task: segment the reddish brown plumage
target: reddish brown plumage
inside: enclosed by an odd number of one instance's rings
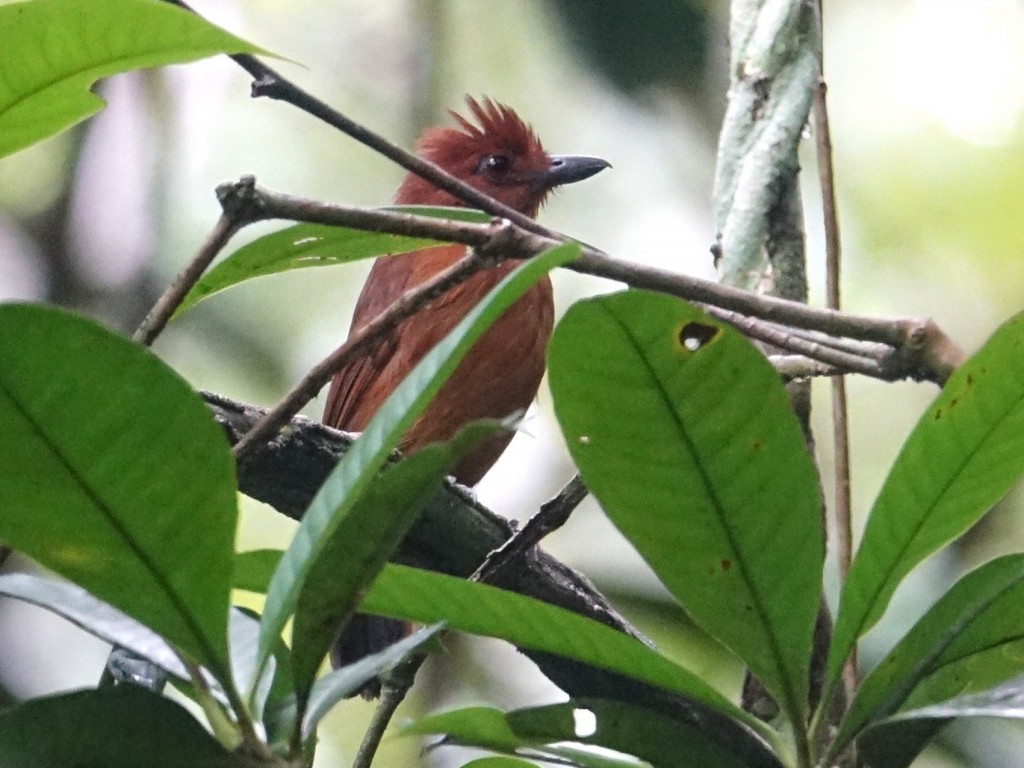
[[[448,440],[467,422],[482,418],[501,418],[528,407],[536,395],[543,374],[545,350],[554,323],[551,282],[546,278],[537,283],[483,335],[402,440],[399,448],[408,454],[431,442]],[[473,121],[451,112],[458,126],[428,129],[417,143],[418,153],[474,187],[533,218],[553,187],[588,177],[608,164],[595,158],[554,158],[548,155],[534,132],[508,107],[490,101],[466,99]],[[351,431],[361,431],[377,409],[408,372],[474,307],[477,302],[518,264],[510,261],[469,278],[396,327],[372,352],[339,371],[332,380],[324,415],[325,424]],[[373,266],[355,307],[351,331],[363,326],[402,295],[464,256],[464,246],[446,245],[379,259]],[[456,468],[454,474],[463,484],[474,485],[489,470],[513,437],[509,433],[482,445]],[[397,204],[464,206],[460,201],[414,174],[408,174],[394,196]]]
[[[420,418],[405,435],[399,448],[412,452],[428,443],[450,439],[461,426],[477,418],[501,418],[528,407],[535,396],[543,374],[545,349],[553,324],[552,284],[545,277],[507,311],[477,343]],[[552,187],[564,178],[552,174],[552,161],[535,134],[508,106],[467,99],[475,124],[452,111],[459,126],[428,129],[417,143],[418,153],[471,185],[527,215],[535,216]],[[483,296],[517,265],[508,261],[453,288],[421,312],[406,320],[372,352],[338,372],[331,383],[323,421],[334,427],[355,431],[363,429],[378,407],[419,360],[462,319]],[[406,292],[455,262],[464,254],[464,247],[452,244],[383,258],[375,262],[357,302],[351,328],[357,330]],[[458,206],[463,203],[414,174],[407,174],[396,194],[395,203]],[[506,447],[512,435],[504,435],[481,447],[458,466],[454,474],[462,482],[471,486],[480,480]],[[600,162],[586,157],[590,174],[600,170]]]

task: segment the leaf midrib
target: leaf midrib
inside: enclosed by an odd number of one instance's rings
[[[196,622],[192,613],[162,572],[116,516],[113,509],[77,469],[73,461],[61,450],[59,441],[55,440],[43,426],[23,405],[4,379],[0,377],[0,388],[22,417],[50,450],[84,494],[101,514],[126,546],[163,591],[165,596],[184,623],[207,657],[204,662],[216,671],[217,677],[222,679],[224,672],[218,655],[208,642],[202,629]]]
[[[762,628],[772,626],[761,596],[750,576],[745,558],[741,557],[737,542],[730,528],[724,521],[723,505],[716,492],[702,461],[696,461],[696,465],[702,482],[713,503],[715,518],[736,558],[737,564],[761,622]],[[652,380],[659,396],[669,412],[687,448],[694,457],[701,455],[695,450],[695,445],[661,383],[656,371],[643,353],[644,347],[627,326],[605,304],[597,304],[621,329]],[[789,716],[795,721],[800,709],[788,678],[788,672],[777,638],[773,632],[765,632],[779,679],[783,682]]]

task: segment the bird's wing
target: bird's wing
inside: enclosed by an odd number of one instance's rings
[[[338,371],[333,377],[325,406],[323,423],[336,428],[356,431],[361,430],[377,408],[425,351],[419,349],[423,333],[407,333],[409,322],[423,316],[415,315],[381,340],[372,350],[360,356]],[[354,311],[350,333],[360,328],[381,313],[408,290],[423,282],[465,254],[464,246],[452,245],[381,258],[376,261],[367,279]],[[403,336],[406,349],[402,349]]]

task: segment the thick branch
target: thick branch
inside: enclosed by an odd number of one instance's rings
[[[239,469],[239,490],[297,520],[351,441],[351,436],[297,416],[290,425]],[[398,557],[404,563],[468,578],[492,551],[497,549],[515,533],[509,522],[478,504],[467,490],[449,482],[431,500],[399,550]],[[563,658],[536,652],[524,651],[550,680],[572,696],[593,696],[635,703],[683,720],[724,743],[750,767],[781,768],[758,736],[737,722],[656,687]],[[617,613],[588,579],[539,549],[530,550],[504,567],[490,579],[492,584],[563,607],[649,643],[642,635]],[[232,444],[263,416],[263,410],[211,394],[203,395]]]

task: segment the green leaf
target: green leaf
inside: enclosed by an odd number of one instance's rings
[[[872,727],[858,738],[859,757],[873,768],[909,768],[920,753],[928,744],[948,723],[948,719],[913,719],[889,723],[885,721]]]
[[[551,653],[578,660],[596,667],[626,675],[677,693],[738,721],[734,734],[737,739],[752,738],[742,723],[763,734],[763,725],[734,705],[696,676],[638,640],[593,620],[556,606],[487,585],[390,563],[381,572],[360,606],[360,611],[422,623],[445,622],[451,628],[480,635],[501,638],[521,648]]]
[[[820,599],[823,552],[819,490],[815,470],[778,376],[763,356],[737,332],[682,301],[661,294],[629,291],[576,303],[557,326],[549,348],[549,378],[556,415],[581,476],[611,520],[630,541],[695,621],[740,657],[776,697],[792,723],[805,722],[810,647]]]
[[[388,467],[378,475],[341,521],[309,571],[297,601],[292,632],[292,671],[300,712],[304,707],[310,688],[326,654],[341,628],[353,614],[365,591],[421,512],[426,499],[439,487],[447,472],[467,451],[502,428],[498,422],[481,422],[466,427],[449,443],[428,445],[415,454]]]
[[[484,707],[475,707],[447,712],[423,718],[405,729],[403,733],[434,733],[446,735],[445,743],[487,748],[511,754],[528,750],[540,756],[546,752],[584,766],[635,765],[635,761],[609,760],[604,754],[589,753],[579,748],[566,750],[564,745],[573,743],[612,750],[641,759],[659,768],[731,768],[778,767],[782,764],[765,749],[758,757],[747,756],[743,758],[731,752],[729,746],[716,743],[700,728],[635,705],[592,698],[580,698],[564,703],[514,711],[507,713]]]
[[[949,700],[900,713],[886,721],[890,723],[918,719],[949,719],[963,717],[994,717],[1018,719],[1024,719],[1024,676],[1019,676],[1007,682],[983,692],[955,697]]]
[[[307,740],[314,732],[319,723],[335,704],[359,691],[366,683],[405,660],[431,643],[445,625],[438,623],[421,629],[378,652],[365,657],[354,663],[338,669],[317,680],[312,687],[302,729],[302,740]]]
[[[282,668],[281,663],[289,660],[288,649],[283,640],[276,645],[271,662],[267,665],[264,673],[258,678],[255,664],[259,640],[259,615],[249,609],[233,607],[230,614],[229,627],[230,656],[235,690],[243,691],[255,688],[257,692],[250,712],[255,719],[262,718],[263,708],[269,699],[280,699],[290,695],[292,688],[289,664]]]
[[[830,650],[828,674],[830,685],[837,679],[843,663],[859,637],[879,620],[899,582],[918,563],[967,529],[1008,491],[1024,470],[1024,358],[1024,315],[1018,315],[1000,327],[979,352],[958,368],[931,406],[925,411],[903,447],[873,507],[843,590]]]
[[[464,745],[471,745],[503,752],[513,752],[524,744],[524,739],[519,737],[512,729],[503,711],[489,707],[477,706],[430,715],[422,718],[403,727],[401,735],[424,735],[435,734],[447,736],[452,742]],[[531,741],[530,746],[538,746],[539,742]]]
[[[77,585],[26,573],[10,573],[0,575],[0,595],[17,599],[47,610],[71,622],[82,629],[107,642],[125,649],[154,663],[183,680],[190,679],[187,671],[174,651],[162,637],[122,612],[99,600]]]
[[[906,768],[930,740],[952,719],[971,717],[994,717],[1019,720],[1024,718],[1024,677],[1019,677],[981,693],[957,697],[940,703],[904,712],[873,725],[857,740],[860,753],[873,768]]]
[[[192,288],[176,312],[175,317],[207,297],[248,280],[298,269],[338,265],[364,259],[409,252],[420,248],[443,244],[439,241],[343,227],[307,223],[292,226],[257,239],[237,250],[215,266]],[[382,210],[433,217],[475,222],[487,221],[487,215],[477,211],[461,208],[407,206],[386,208]]]
[[[232,584],[233,588],[258,593],[265,594],[271,578],[283,555],[283,550],[273,549],[262,549],[242,552],[236,554]]]
[[[65,311],[36,305],[0,306],[0,516],[0,538],[155,631],[225,681],[228,675],[226,631],[236,517],[234,466],[225,437],[201,399],[187,383],[150,352],[92,322]]]
[[[837,753],[865,726],[906,707],[919,707],[947,700],[959,694],[987,688],[1021,673],[1024,668],[1024,616],[1019,609],[1024,602],[1024,555],[1010,555],[991,561],[964,577],[918,622],[861,685],[836,737],[833,749]]]
[[[743,758],[731,751],[730,745],[716,743],[705,730],[641,707],[621,702],[584,698],[558,704],[509,712],[507,718],[510,726],[517,735],[550,743],[572,741],[614,750],[640,758],[659,768],[689,768],[694,765],[703,768],[748,768],[774,766],[781,768],[781,763],[766,749],[756,760],[748,755]]]
[[[486,707],[469,707],[425,717],[404,727],[401,735],[420,735],[435,734],[444,735],[445,739],[432,746],[437,747],[448,745],[473,746],[513,755],[520,751],[537,759],[549,759],[553,762],[589,768],[642,768],[636,761],[584,752],[580,749],[564,745],[548,746],[541,740],[518,734],[514,732],[505,713],[499,710]],[[512,757],[492,757],[481,760],[518,760]]]
[[[66,768],[70,766],[115,766],[119,768],[228,768],[241,765],[183,708],[167,699],[130,684],[96,690],[89,690],[30,700],[0,712],[0,761],[5,768]]]
[[[159,635],[76,585],[27,573],[0,574],[0,595],[18,599],[50,611],[110,644],[126,650],[135,657],[153,663],[189,686],[193,683],[191,672],[184,666],[175,650]],[[232,609],[230,616],[230,630],[232,672],[238,688],[243,689],[249,685],[258,632],[258,621],[242,609]],[[274,681],[277,699],[290,692],[291,686],[287,673],[290,666],[276,664]],[[226,702],[227,698],[218,681],[207,679],[206,684],[217,701]],[[191,696],[187,686],[181,690]]]
[[[304,580],[332,534],[368,486],[404,433],[427,405],[475,342],[497,318],[547,272],[576,258],[579,252],[578,244],[566,244],[554,248],[520,265],[486,296],[414,369],[393,392],[373,417],[363,432],[328,477],[311,503],[268,588],[262,623],[260,662],[264,662],[294,608]]]
[[[3,31],[3,45],[0,49],[0,158],[61,131],[99,111],[104,102],[88,89],[97,79],[135,69],[196,60],[219,53],[261,52],[261,49],[222,30],[199,17],[167,3],[150,0],[37,0],[0,6],[0,27]]]
[[[536,763],[529,762],[521,759],[507,756],[493,756],[475,759],[463,765],[462,768],[539,768]]]

